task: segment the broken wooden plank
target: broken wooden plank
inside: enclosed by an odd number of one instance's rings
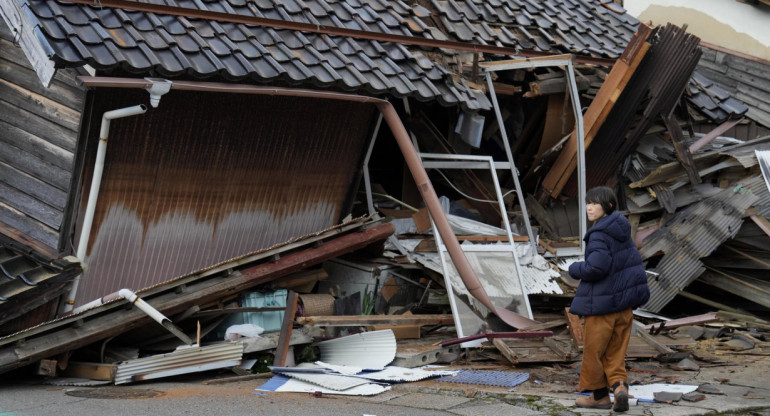
[[[570,360],[572,357],[572,353],[564,349],[563,345],[558,341],[553,338],[544,338],[543,340],[544,344],[550,348],[555,353],[566,361]]]
[[[358,326],[381,325],[453,325],[454,322],[452,314],[436,314],[434,315],[358,315],[336,316],[315,316],[299,317],[295,320],[301,324],[323,326]]]
[[[596,96],[588,108],[583,118],[585,147],[588,148],[593,139],[615,104],[649,49],[650,45],[647,41],[652,32],[652,27],[640,23],[639,29],[629,42],[620,59],[617,60]],[[570,178],[577,165],[577,134],[574,130],[573,133],[565,144],[557,160],[546,176],[543,181],[543,190],[546,196],[557,197]]]
[[[570,313],[568,306],[565,310],[565,315],[568,322],[568,327],[573,340],[578,348],[581,350],[584,342],[584,333],[583,326],[580,320],[579,316]]]
[[[286,307],[277,346],[275,354],[274,365],[282,367],[286,365],[286,361],[290,344],[291,334],[294,322],[294,318],[297,310],[298,296],[296,292],[288,291],[286,303]]]
[[[648,333],[644,326],[639,323],[635,321],[634,326],[636,330],[637,335],[654,348],[661,354],[671,354],[675,352],[675,351],[660,342],[652,335]]]
[[[697,325],[718,321],[717,312],[711,312],[705,314],[690,316],[685,318],[675,319],[659,323],[646,325],[644,328],[647,330],[653,329],[659,330],[663,328],[668,329],[678,328],[682,326]]]
[[[671,141],[674,147],[677,158],[685,170],[690,181],[694,185],[702,183],[702,180],[694,163],[693,158],[685,141],[683,133],[680,125],[676,118],[672,113],[669,117],[662,116],[663,121],[669,132]]]
[[[502,340],[504,339],[496,338],[492,338],[492,343],[498,350],[511,364],[516,365],[519,363],[517,354]]]

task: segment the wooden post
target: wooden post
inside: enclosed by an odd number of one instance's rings
[[[582,349],[584,341],[584,337],[583,326],[580,320],[579,316],[570,313],[568,306],[565,310],[565,315],[568,321],[568,326],[574,342],[575,342],[578,349]]]
[[[289,290],[286,303],[286,308],[277,347],[276,348],[274,363],[275,366],[285,366],[290,342],[291,334],[297,307],[298,297],[297,293]]]
[[[670,117],[662,116],[664,122],[667,128],[678,159],[680,163],[684,168],[687,174],[689,179],[692,184],[700,184],[702,181],[693,160],[692,155],[685,141],[681,127],[673,114]]]

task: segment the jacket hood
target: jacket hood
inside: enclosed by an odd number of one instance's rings
[[[630,239],[630,229],[631,229],[629,221],[623,216],[619,212],[615,211],[615,212],[598,220],[595,225],[588,230],[584,238],[587,242],[590,234],[594,232],[601,231],[618,241],[622,242]]]

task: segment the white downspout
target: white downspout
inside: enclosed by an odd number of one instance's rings
[[[143,105],[135,105],[137,106],[128,107],[105,112],[102,118],[100,133],[94,170],[84,219],[79,241],[76,255],[81,262],[85,259],[87,249],[90,235],[103,172],[110,125],[111,120],[142,114],[147,111],[147,107]],[[64,313],[72,312],[80,279],[83,274],[79,274],[73,281],[64,308]]]
[[[171,332],[187,344],[190,345],[194,342],[174,325],[171,320],[143,300],[133,291],[124,288],[118,291],[80,306],[72,311],[75,314],[94,308],[118,299],[125,299]]]

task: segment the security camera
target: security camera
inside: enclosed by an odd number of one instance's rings
[[[153,108],[157,108],[160,101],[161,96],[165,94],[170,90],[173,83],[169,80],[158,78],[145,78],[146,81],[149,82],[149,86],[145,88],[150,95],[150,103]]]

